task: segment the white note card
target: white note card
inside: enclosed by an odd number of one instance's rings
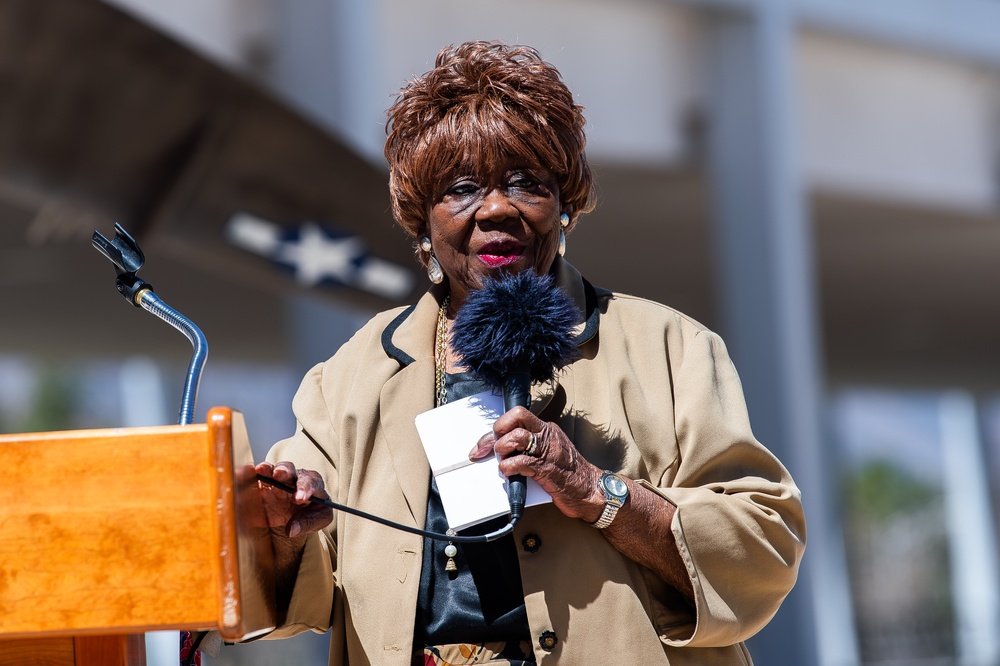
[[[455,401],[416,416],[415,424],[436,481],[450,528],[457,531],[510,512],[506,479],[499,470],[499,460],[495,456],[472,464],[467,456],[482,436],[491,432],[495,420],[504,412],[502,396],[490,392],[486,392]],[[551,502],[551,498],[533,479],[527,478],[526,507]]]

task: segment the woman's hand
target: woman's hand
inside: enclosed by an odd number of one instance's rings
[[[294,464],[282,461],[275,464],[264,462],[257,465],[255,470],[258,475],[271,478],[296,489],[294,494],[259,481],[258,485],[270,530],[274,557],[274,567],[277,610],[282,623],[291,599],[299,566],[309,533],[318,531],[332,522],[333,512],[330,507],[309,502],[310,497],[329,498],[321,476],[313,470],[296,470]]]
[[[594,522],[600,517],[605,502],[604,497],[598,490],[598,481],[602,471],[584,459],[561,428],[553,423],[543,421],[524,407],[515,407],[496,420],[492,433],[482,437],[470,453],[470,459],[476,461],[486,458],[496,452],[501,457],[500,470],[505,476],[520,475],[533,478],[551,497],[559,510],[569,517]],[[535,455],[525,453],[531,444],[533,434],[536,440]]]
[[[323,499],[329,499],[322,478],[317,472],[310,470],[297,470],[292,463],[283,461],[276,464],[265,462],[258,464],[255,469],[256,473],[295,488],[296,492],[292,494],[261,482],[259,487],[269,528],[275,536],[294,538],[317,531],[330,524],[333,518],[333,510],[327,506],[310,503],[309,498],[314,496]]]
[[[496,452],[501,456],[500,471],[507,476],[518,474],[533,478],[551,495],[553,502],[566,516],[592,523],[598,520],[604,510],[605,496],[599,489],[599,479],[603,471],[585,460],[563,431],[554,423],[544,422],[524,407],[515,407],[496,420],[493,433],[483,436],[470,453],[470,460],[479,461]],[[677,547],[670,527],[676,507],[630,479],[626,479],[630,492],[629,498],[614,520],[602,533],[615,548],[634,561],[650,569],[690,600],[694,599],[693,585]],[[532,433],[536,440],[533,457],[525,452],[531,448]]]

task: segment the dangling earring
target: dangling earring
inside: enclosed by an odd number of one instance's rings
[[[570,222],[569,214],[565,213],[560,214],[560,233],[559,238],[558,253],[560,256],[564,256],[566,251],[566,240],[565,231]]]
[[[419,241],[419,246],[422,251],[427,252],[429,257],[428,261],[427,270],[428,276],[431,282],[435,284],[439,284],[444,280],[444,275],[440,264],[434,255],[432,249],[432,244],[428,236],[422,236]]]

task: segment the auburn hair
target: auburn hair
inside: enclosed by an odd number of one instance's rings
[[[585,155],[584,117],[557,69],[545,61],[532,47],[476,40],[440,50],[433,69],[404,86],[387,114],[385,153],[390,169],[390,189],[393,217],[414,238],[426,221],[430,203],[443,192],[449,179],[462,171],[476,176],[491,172],[506,159],[514,158],[530,167],[541,167],[554,175],[558,184],[561,208],[575,225],[579,215],[593,210],[595,201],[593,177]]]

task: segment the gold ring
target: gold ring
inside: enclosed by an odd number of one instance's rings
[[[525,454],[534,457],[538,457],[539,453],[538,439],[537,438],[536,433],[529,431],[529,443],[524,452]]]

